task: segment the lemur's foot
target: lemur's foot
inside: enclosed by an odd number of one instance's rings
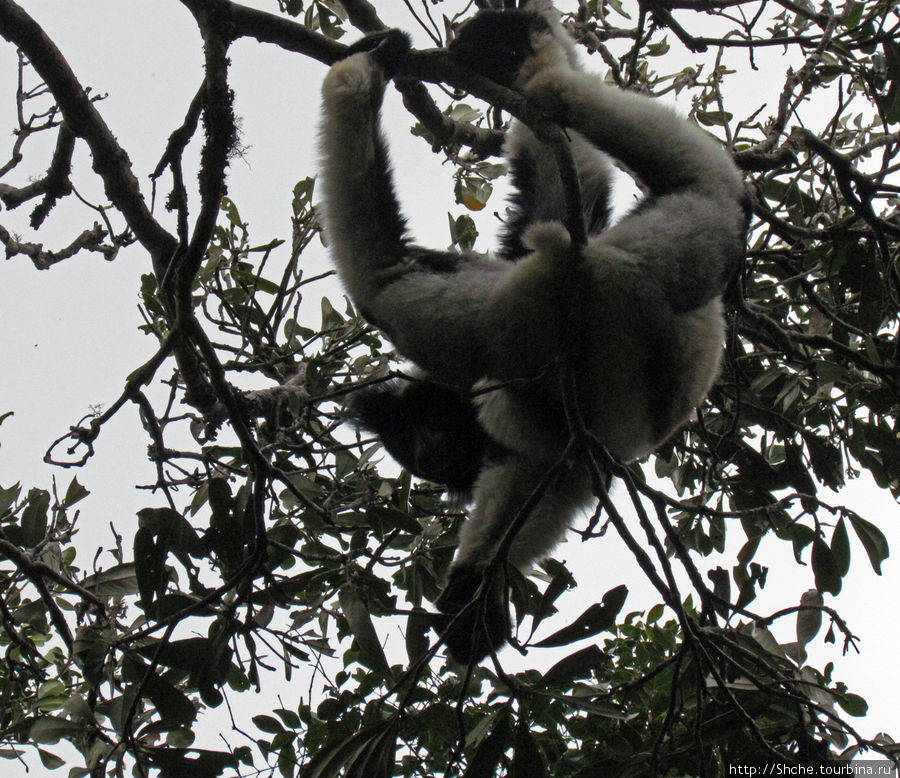
[[[503,576],[494,574],[492,581],[485,581],[487,571],[482,568],[471,566],[452,567],[447,585],[435,604],[442,613],[433,617],[433,628],[443,635],[448,650],[453,659],[464,664],[477,663],[490,653],[502,647],[509,637],[511,622],[503,591]],[[483,588],[481,594],[474,600],[479,588]]]

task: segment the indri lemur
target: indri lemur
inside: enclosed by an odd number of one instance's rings
[[[340,278],[363,316],[388,336],[400,354],[419,366],[420,379],[398,381],[359,393],[349,405],[359,425],[377,433],[390,453],[413,473],[471,497],[475,506],[461,529],[458,551],[438,609],[452,617],[472,601],[505,533],[541,479],[558,462],[570,436],[560,378],[565,368],[580,420],[613,456],[624,462],[643,457],[673,434],[702,402],[718,372],[725,331],[721,295],[742,261],[747,223],[746,199],[740,174],[719,142],[654,99],[620,90],[578,69],[573,46],[548,0],[531,0],[522,10],[481,12],[463,26],[451,48],[462,63],[520,92],[565,123],[580,184],[589,239],[573,259],[564,220],[564,192],[555,158],[524,124],[512,123],[506,149],[514,189],[509,217],[496,256],[421,248],[411,241],[397,201],[379,116],[386,81],[405,55],[409,40],[396,32],[333,65],[324,81],[322,142],[325,227]],[[508,562],[525,570],[554,547],[576,513],[593,499],[585,464],[573,460],[543,494],[512,541]],[[452,656],[476,662],[505,641],[510,626],[502,584],[488,581],[479,608],[469,607],[445,636]],[[641,180],[649,194],[633,212],[609,227],[610,156],[619,160]]]

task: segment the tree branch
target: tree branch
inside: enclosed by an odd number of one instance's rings
[[[86,141],[91,151],[94,169],[103,180],[107,197],[123,214],[138,240],[155,257],[171,255],[176,248],[176,240],[152,216],[141,194],[138,182],[132,171],[129,157],[119,144],[57,47],[34,19],[12,0],[0,0],[0,35],[21,49],[53,94],[72,133]]]

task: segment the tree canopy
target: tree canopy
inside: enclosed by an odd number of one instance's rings
[[[304,261],[320,236],[313,169],[292,191],[270,193],[292,203],[290,233],[256,242],[241,215],[242,192],[227,189],[229,166],[244,144],[229,69],[233,44],[244,39],[330,65],[359,34],[384,29],[377,5],[363,0],[281,0],[268,12],[225,0],[181,0],[203,36],[202,71],[190,75],[199,87],[152,170],[136,170],[104,117],[102,85],[85,84],[41,26],[38,7],[0,0],[0,35],[17,51],[16,121],[7,160],[0,159],[0,237],[8,259],[50,270],[89,252],[117,262],[127,253],[146,264],[138,293],[149,358],[109,382],[109,397],[49,445],[45,461],[74,472],[51,488],[0,482],[0,757],[63,766],[54,745],[65,740],[84,757],[69,775],[137,775],[476,776],[715,775],[736,764],[841,762],[859,754],[899,755],[891,736],[860,731],[867,704],[833,670],[806,663],[812,641],[858,651],[851,616],[823,603],[862,565],[880,572],[889,550],[880,520],[845,506],[841,489],[863,472],[895,498],[899,493],[900,263],[900,12],[890,0],[814,5],[806,0],[594,0],[559,4],[584,59],[616,86],[676,101],[686,114],[719,138],[745,173],[754,213],[745,266],[727,302],[730,328],[721,376],[696,419],[644,463],[607,463],[618,483],[573,530],[589,546],[618,533],[658,595],[658,606],[635,611],[616,571],[604,570],[576,620],[561,620],[557,602],[577,581],[565,563],[549,558],[529,578],[509,570],[516,646],[476,667],[448,661],[426,614],[449,568],[464,511],[437,488],[390,467],[377,443],[344,424],[341,401],[354,388],[404,370],[384,338],[341,299],[322,300],[320,321],[303,320],[299,304],[323,279]],[[497,160],[510,116],[565,138],[521,95],[477,75],[443,48],[461,22],[493,1],[408,0],[406,21],[419,42],[395,78],[414,136],[444,158],[460,206],[504,212],[491,190],[505,171]],[[79,501],[104,483],[83,483],[76,473],[101,447],[111,418],[136,413],[156,477],[134,522],[117,521],[114,547],[85,548],[78,538]],[[766,554],[771,543],[784,543],[809,576],[810,591],[771,613],[753,605],[771,575]],[[83,203],[84,230],[64,237],[54,225],[54,208],[67,199]],[[451,216],[449,243],[481,251],[475,220]],[[258,689],[276,690],[281,702],[240,719]],[[209,717],[236,724],[215,744],[197,737]],[[99,177],[106,200],[84,199],[76,175]],[[15,209],[30,210],[29,232],[19,235],[5,220]],[[793,641],[774,637],[784,619],[796,623]],[[539,671],[541,652],[552,649],[559,660]],[[757,104],[741,95],[752,79]]]

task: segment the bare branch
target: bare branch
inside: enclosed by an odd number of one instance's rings
[[[72,133],[86,141],[91,150],[94,168],[104,182],[107,197],[122,212],[141,244],[156,257],[169,256],[174,250],[176,241],[152,216],[141,194],[138,182],[132,171],[130,161],[55,44],[26,12],[12,0],[0,0],[0,35],[23,50],[34,68],[52,92]]]
[[[75,144],[75,136],[64,122],[59,128],[56,147],[47,173],[42,177],[21,188],[17,188],[0,183],[0,199],[8,209],[12,209],[37,196],[44,195],[44,199],[35,209],[31,217],[32,228],[39,228],[57,200],[71,192],[72,188],[69,178],[71,170],[71,162]]]
[[[108,260],[113,258],[118,250],[118,246],[104,243],[107,233],[98,222],[92,228],[84,231],[78,236],[65,248],[55,251],[45,250],[42,244],[22,242],[15,238],[4,228],[0,225],[0,241],[4,245],[8,259],[18,254],[23,254],[29,257],[34,265],[38,270],[45,270],[58,263],[75,255],[83,249],[100,253]]]

